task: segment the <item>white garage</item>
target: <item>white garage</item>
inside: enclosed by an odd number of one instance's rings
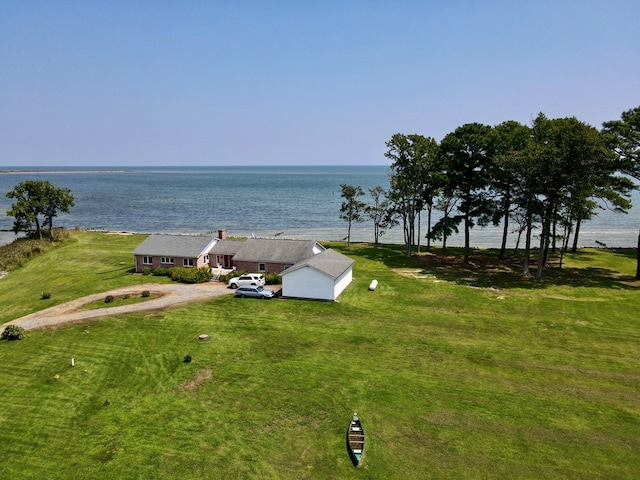
[[[329,249],[297,263],[281,273],[282,283],[282,297],[302,298],[335,301],[343,290],[351,283],[354,260],[333,250]]]

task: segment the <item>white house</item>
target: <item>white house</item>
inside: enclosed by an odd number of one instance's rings
[[[327,249],[311,257],[301,261],[281,272],[282,284],[282,297],[288,297],[303,298],[335,301],[343,290],[351,283],[354,260],[331,249]]]

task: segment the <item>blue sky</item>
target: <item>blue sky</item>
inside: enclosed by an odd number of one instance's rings
[[[551,118],[573,116],[597,127],[640,104],[640,2],[635,0],[383,1],[116,1],[0,0],[0,166],[250,165],[387,165],[385,142],[395,133],[419,133],[439,140],[462,124],[476,122],[494,125],[510,119],[528,123],[541,111]]]

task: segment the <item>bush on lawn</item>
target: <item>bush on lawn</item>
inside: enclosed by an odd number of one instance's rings
[[[25,331],[23,327],[18,326],[14,325],[8,325],[3,331],[0,337],[0,340],[8,340],[10,341],[15,340],[19,340],[23,339],[25,335]]]

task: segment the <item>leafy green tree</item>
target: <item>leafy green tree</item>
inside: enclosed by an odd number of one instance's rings
[[[458,227],[462,218],[460,215],[451,215],[455,210],[459,199],[449,195],[445,192],[442,192],[436,199],[434,205],[436,209],[442,212],[442,216],[430,230],[427,234],[428,239],[437,240],[443,240],[442,249],[446,250],[447,238],[454,234],[459,232]]]
[[[389,202],[387,197],[387,193],[380,185],[369,189],[372,201],[373,202],[365,207],[365,212],[368,218],[372,220],[374,227],[374,242],[377,246],[379,242],[379,237],[384,234],[386,229],[393,225],[393,220],[389,213]]]
[[[464,264],[469,264],[470,236],[470,229],[478,222],[483,224],[490,213],[490,205],[488,197],[489,169],[492,161],[491,142],[491,135],[492,127],[473,122],[457,128],[454,132],[447,134],[441,143],[440,147],[444,170],[447,179],[445,189],[448,195],[456,197],[460,199],[459,209],[464,227],[465,244],[464,249]]]
[[[347,247],[350,247],[350,240],[352,223],[360,223],[364,221],[363,215],[366,204],[358,199],[365,194],[360,186],[354,186],[346,184],[341,184],[341,197],[344,199],[341,206],[341,213],[339,218],[347,222],[348,224],[347,243]]]
[[[640,106],[621,113],[621,119],[603,123],[603,134],[608,145],[615,153],[617,157],[619,170],[640,182]],[[636,279],[640,279],[640,232],[639,232],[637,244],[637,260]]]
[[[388,149],[385,156],[394,162],[391,164],[389,199],[391,211],[395,219],[401,219],[403,227],[405,246],[405,253],[407,257],[411,256],[412,247],[416,244],[416,232],[419,239],[419,222],[420,214],[428,200],[429,176],[428,178],[429,165],[437,160],[438,143],[432,138],[416,134],[405,135],[397,133],[386,144]]]
[[[572,117],[549,120],[541,113],[534,122],[532,156],[535,161],[531,173],[533,180],[528,185],[530,197],[535,197],[541,222],[538,267],[535,280],[540,280],[550,247],[553,241],[556,221],[570,226],[579,218],[584,218],[592,215],[595,204],[592,197],[617,194],[620,208],[625,208],[624,195],[627,191],[624,181],[615,177],[615,163],[600,134],[596,129]]]
[[[39,239],[43,237],[43,228],[48,227],[50,238],[53,227],[53,219],[60,213],[68,213],[74,204],[74,198],[69,189],[56,187],[48,181],[38,180],[28,180],[17,185],[5,195],[9,198],[16,199],[16,201],[7,212],[7,215],[14,217],[13,231],[16,232],[34,233]]]

